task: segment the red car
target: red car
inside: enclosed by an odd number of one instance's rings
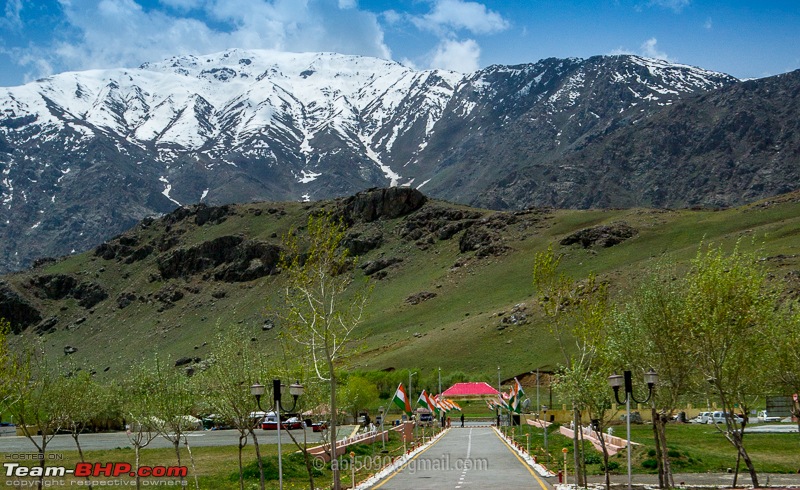
[[[321,421],[323,422],[317,422],[312,424],[312,431],[315,432],[321,432],[326,429],[328,428],[328,426],[327,422]]]
[[[299,418],[295,417],[289,417],[291,418],[281,420],[281,428],[285,430],[302,429],[303,427],[303,422]],[[262,422],[261,427],[264,430],[277,430],[277,417],[268,415]]]

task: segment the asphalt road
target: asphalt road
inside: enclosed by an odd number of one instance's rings
[[[516,456],[490,427],[455,427],[440,439],[409,462],[400,470],[372,487],[380,490],[425,489],[437,490],[452,489],[478,489],[493,488],[536,489],[547,490],[547,486],[540,477],[536,476],[532,469]]]
[[[207,446],[238,446],[238,430],[216,430],[214,431],[199,431],[186,433],[191,447]],[[108,449],[120,447],[133,447],[125,432],[113,432],[110,433],[84,434],[80,436],[81,447],[85,450]],[[0,437],[0,455],[12,453],[28,453],[35,452],[36,448],[26,437],[3,433]],[[47,447],[48,451],[76,450],[75,442],[69,434],[60,434],[53,437]],[[260,444],[277,444],[277,432],[273,430],[266,431],[258,429],[256,433]],[[170,442],[158,435],[147,448],[157,448],[172,447]],[[321,441],[322,433],[315,433],[308,427],[306,433],[307,440],[311,445]],[[339,438],[348,437],[353,430],[354,426],[342,426],[337,429]],[[303,430],[297,429],[291,431],[295,438],[302,442]],[[294,444],[284,430],[281,443],[287,445]],[[252,440],[247,443],[252,445]]]

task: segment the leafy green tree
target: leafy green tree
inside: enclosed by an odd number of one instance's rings
[[[774,343],[767,352],[768,358],[765,362],[764,367],[769,374],[771,382],[770,387],[779,392],[795,395],[800,394],[800,346],[800,301],[790,301],[782,307],[779,321],[775,322],[770,338],[780,340]],[[798,421],[798,430],[800,434],[800,403],[793,401],[792,408],[792,413]]]
[[[253,416],[253,412],[256,407],[250,388],[255,382],[270,378],[264,372],[261,360],[264,355],[256,351],[250,336],[242,326],[231,326],[219,333],[213,348],[213,365],[201,374],[205,396],[210,402],[216,416],[236,429],[239,433],[238,446],[239,481],[240,489],[244,490],[243,459],[243,449],[246,445],[249,437],[252,437],[259,467],[260,489],[265,487],[264,472],[257,435],[255,430],[258,418]]]
[[[9,405],[13,404],[14,400],[13,380],[14,374],[14,357],[9,349],[7,337],[11,330],[10,323],[3,318],[0,318],[0,420],[2,420],[3,413]]]
[[[120,408],[126,427],[126,435],[134,448],[135,458],[136,488],[141,488],[141,479],[139,474],[141,451],[160,435],[158,428],[163,425],[162,421],[153,416],[154,408],[156,401],[152,388],[157,381],[149,364],[142,363],[134,367],[120,385],[112,387],[113,397]]]
[[[607,351],[612,365],[618,373],[626,369],[641,374],[653,368],[659,375],[658,389],[654,390],[651,407],[660,488],[674,487],[674,482],[668,452],[666,433],[666,424],[681,404],[686,402],[687,395],[697,391],[697,384],[694,352],[687,347],[686,328],[684,310],[686,292],[683,281],[675,281],[676,272],[670,267],[658,265],[628,297],[623,305],[615,311],[607,333]]]
[[[607,374],[603,342],[608,315],[608,298],[607,287],[593,276],[581,282],[570,279],[559,270],[561,257],[556,257],[550,246],[547,251],[535,254],[533,271],[533,281],[539,306],[550,321],[551,332],[557,341],[563,361],[555,381],[556,388],[572,401],[574,433],[573,443],[575,468],[578,485],[583,485],[585,480],[583,446],[580,442],[581,432],[581,409],[599,414],[603,405],[601,392],[597,388],[599,379]]]
[[[765,383],[763,366],[768,359],[772,346],[765,340],[773,330],[779,308],[779,297],[767,281],[767,274],[754,254],[741,252],[738,245],[729,255],[718,247],[709,246],[699,251],[686,278],[685,329],[687,348],[696,360],[696,369],[706,380],[706,389],[709,395],[716,398],[726,415],[723,432],[747,467],[754,487],[759,487],[756,470],[744,445],[744,427],[754,394],[760,393]],[[740,425],[732,415],[737,406],[742,412],[745,422]]]
[[[80,441],[80,436],[89,425],[99,419],[102,414],[107,403],[108,396],[88,371],[76,369],[74,364],[68,363],[59,368],[66,373],[56,387],[58,399],[62,406],[65,427],[69,430],[78,450],[81,461],[85,463],[85,458]]]
[[[340,247],[345,231],[343,224],[327,215],[309,217],[305,235],[306,243],[302,243],[296,232],[291,232],[285,236],[283,242],[282,267],[286,277],[282,308],[277,311],[283,323],[283,333],[288,340],[305,349],[304,355],[314,376],[328,384],[330,391],[329,407],[330,411],[330,442],[331,460],[335,459],[337,412],[337,382],[336,363],[342,361],[352,349],[355,331],[361,323],[371,288],[365,283],[358,287],[351,287],[355,262],[344,248]],[[338,468],[333,466],[333,484],[335,490],[340,489],[340,476]]]
[[[8,410],[14,417],[16,424],[36,448],[39,455],[39,465],[43,474],[39,479],[39,485],[41,489],[47,458],[47,446],[57,432],[66,426],[67,417],[60,396],[61,392],[60,388],[63,378],[48,361],[40,341],[23,344],[9,364],[9,390],[15,403],[9,405]]]
[[[195,477],[195,486],[199,488],[192,452],[186,434],[196,428],[193,415],[195,411],[196,397],[196,390],[190,378],[183,373],[169,366],[169,362],[165,363],[156,358],[151,377],[154,382],[151,386],[152,400],[150,407],[153,420],[160,435],[171,443],[175,451],[178,466],[182,465],[180,448],[181,442],[187,450]],[[183,475],[180,481],[183,485]]]
[[[378,390],[375,384],[364,377],[356,375],[350,375],[342,390],[342,405],[352,413],[354,417],[358,417],[359,411],[366,409],[373,405],[378,399]]]

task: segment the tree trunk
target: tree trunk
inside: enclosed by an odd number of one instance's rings
[[[81,462],[85,462],[85,458],[79,440],[80,430],[76,427],[72,427],[72,436],[76,444],[79,454]],[[89,476],[85,476],[85,481],[87,482],[87,486],[91,488],[92,486]]]
[[[260,490],[265,490],[265,480],[264,475],[263,462],[261,457],[259,444],[255,433],[251,427],[248,433],[253,437],[254,445],[256,453],[258,466],[259,470],[260,484]]]
[[[603,438],[602,425],[595,432],[600,442],[601,447],[603,456],[603,462],[605,482],[605,486],[606,490],[610,490],[610,473],[608,468],[608,464],[609,456],[607,446],[606,447],[604,436]]]
[[[330,406],[330,422],[331,463],[333,482],[333,490],[341,490],[340,471],[336,459],[337,421],[336,392],[336,376],[335,376],[333,363],[329,360],[330,384],[331,391]]]
[[[573,440],[574,464],[576,483],[577,486],[584,486],[583,475],[581,470],[582,466],[582,448],[579,442],[579,433],[582,429],[581,424],[581,413],[575,404],[573,407],[573,423],[574,427]]]
[[[239,476],[239,482],[240,490],[244,490],[243,469],[243,458],[242,460],[243,453],[243,449],[246,445],[247,437],[246,433],[240,432],[238,448],[238,454]]]
[[[669,457],[669,453],[666,436],[666,425],[668,420],[667,415],[662,413],[660,416],[659,435],[661,442],[661,447],[663,458],[664,477],[666,488],[671,488],[675,486],[674,482],[674,478],[671,467],[671,463]]]
[[[664,451],[661,446],[660,427],[660,418],[655,407],[651,407],[652,431],[653,429],[654,442],[658,467],[658,474],[659,488],[666,488],[666,484],[664,476]]]
[[[136,479],[136,486],[137,490],[140,490],[141,486],[141,478],[139,473],[140,463],[140,448],[141,450],[140,443],[142,441],[138,441],[134,444],[135,452],[135,456],[136,476],[135,481]]]

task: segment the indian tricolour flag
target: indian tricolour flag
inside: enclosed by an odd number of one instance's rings
[[[393,402],[402,410],[407,414],[410,415],[412,411],[408,397],[402,383],[400,383],[393,398]]]
[[[430,395],[424,390],[423,390],[418,400],[418,404],[421,405],[429,410],[433,413],[438,413],[439,407]]]
[[[514,379],[515,384],[512,388],[512,393],[509,402],[512,411],[519,413],[522,411],[522,402],[525,394],[519,381],[518,381],[516,377]]]

